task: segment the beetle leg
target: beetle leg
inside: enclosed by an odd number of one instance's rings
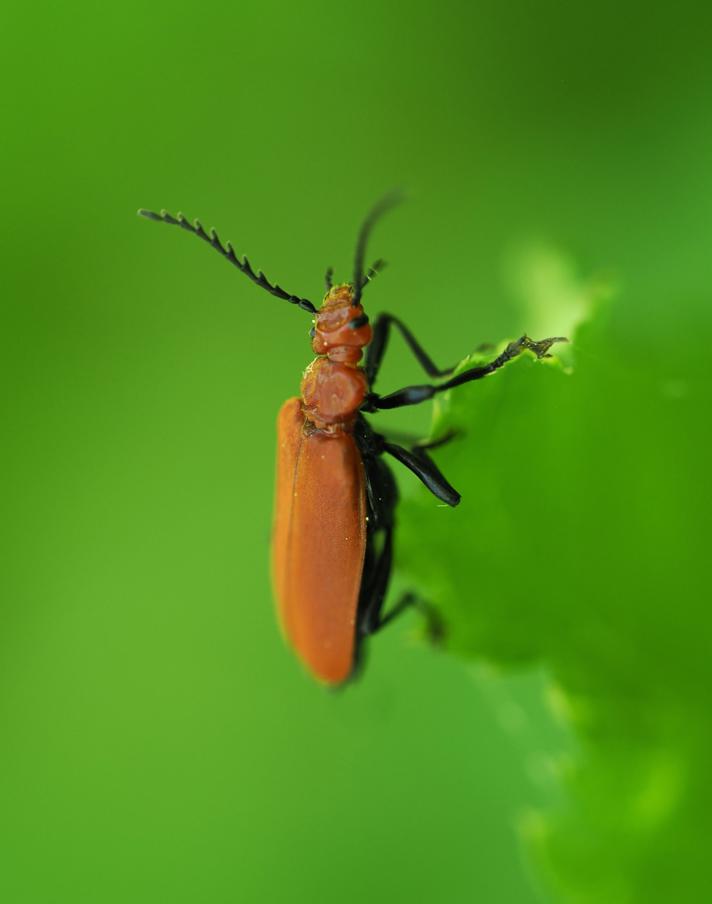
[[[373,327],[373,336],[366,353],[365,370],[369,385],[372,386],[378,374],[388,343],[391,326],[395,326],[400,332],[408,346],[429,377],[440,377],[447,376],[452,373],[454,367],[443,369],[438,368],[404,323],[394,316],[383,312],[377,318]]]
[[[383,437],[374,433],[362,419],[357,436],[366,467],[367,496],[369,504],[369,534],[364,571],[364,580],[359,599],[356,629],[356,643],[353,666],[350,680],[356,680],[364,665],[365,639],[378,631],[397,617],[403,611],[412,606],[419,608],[427,618],[428,634],[432,640],[437,641],[443,636],[442,623],[432,608],[413,594],[406,594],[386,615],[382,612],[392,570],[394,529],[394,512],[397,501],[397,490],[389,469],[379,456],[384,450]],[[382,536],[383,540],[378,549],[375,541]],[[436,444],[441,444],[451,437],[446,436]]]
[[[359,599],[356,629],[356,641],[353,664],[350,680],[355,680],[363,670],[365,651],[365,639],[377,630],[381,621],[381,613],[391,574],[393,555],[393,527],[391,522],[385,529],[385,537],[383,546],[376,558],[372,545],[367,553],[368,568],[364,575],[368,580],[362,587]]]
[[[411,608],[419,610],[426,620],[426,628],[429,639],[436,643],[442,641],[445,633],[444,623],[436,609],[428,602],[409,591],[405,593],[389,612],[382,616],[373,633],[379,631],[394,620],[403,612]]]
[[[417,599],[414,593],[409,591],[405,593],[393,607],[385,615],[381,615],[377,624],[370,633],[375,633],[385,627],[394,620],[402,613],[415,605]]]
[[[373,434],[366,422],[362,418],[356,435],[364,458],[369,516],[369,530],[362,586],[359,598],[356,629],[356,643],[352,679],[357,676],[363,665],[365,638],[376,630],[381,619],[381,612],[388,587],[392,568],[393,556],[394,515],[398,497],[395,481],[386,463],[380,456],[380,438]],[[382,543],[377,542],[382,537]]]
[[[379,608],[378,618],[368,627],[368,635],[376,634],[396,619],[404,612],[410,609],[417,609],[426,620],[426,628],[429,639],[434,642],[442,641],[445,631],[443,621],[436,609],[429,603],[411,591],[407,591],[387,613],[382,615]]]
[[[358,618],[358,631],[361,638],[376,632],[381,621],[381,612],[391,575],[393,556],[393,526],[386,528],[383,546],[369,578],[368,585],[362,589],[362,599],[360,600]]]
[[[500,355],[488,364],[469,369],[438,385],[429,384],[409,386],[384,396],[370,393],[363,407],[364,412],[398,408],[419,403],[428,400],[436,394],[487,376],[499,369],[526,349],[533,351],[539,357],[546,357],[553,343],[567,341],[564,337],[553,337],[535,342],[525,335],[510,343]]]
[[[410,608],[417,608],[425,618],[427,623],[427,633],[431,640],[436,641],[442,638],[444,630],[441,618],[433,606],[412,592],[406,592],[386,614],[382,613],[385,596],[391,573],[393,553],[392,528],[387,533],[384,547],[374,569],[372,579],[366,592],[368,596],[366,605],[360,610],[358,630],[361,638],[375,634],[392,622],[403,612]]]
[[[376,491],[375,483],[381,484],[380,469],[377,463],[381,454],[386,451],[415,473],[431,492],[448,505],[457,505],[460,500],[460,495],[450,484],[427,453],[427,450],[443,445],[457,435],[457,431],[450,431],[440,438],[429,442],[414,444],[409,450],[390,442],[382,435],[375,432],[364,418],[360,417],[356,425],[355,434],[365,462],[372,462],[368,468],[367,491],[371,513],[375,521],[375,526],[387,526],[392,523],[392,510],[398,495],[392,491],[384,493],[387,498],[377,503],[374,498],[383,495]],[[384,511],[389,512],[387,518],[383,518]],[[392,477],[387,484],[392,485]]]
[[[450,506],[456,506],[460,500],[460,494],[452,487],[422,446],[409,450],[388,442],[383,442],[383,450],[391,455],[411,470],[436,497]]]

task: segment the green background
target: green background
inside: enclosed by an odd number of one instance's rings
[[[704,785],[709,618],[701,603],[708,585],[705,451],[709,448],[712,191],[710,24],[700,5],[517,3],[240,3],[218,6],[126,2],[16,5],[2,12],[2,535],[0,670],[0,898],[12,904],[277,901],[616,902],[701,900]],[[536,364],[527,391],[523,359],[500,385],[521,387],[526,403],[466,390],[480,437],[490,436],[488,412],[500,425],[493,447],[469,440],[438,458],[466,497],[456,513],[439,508],[403,473],[405,574],[441,590],[457,658],[423,645],[414,615],[373,642],[365,680],[337,695],[313,685],[284,647],[275,626],[268,578],[275,416],[309,359],[308,316],[262,293],[187,235],[134,217],[139,206],[198,216],[287,289],[318,301],[326,265],[349,277],[355,229],[372,200],[394,184],[406,187],[410,200],[379,227],[370,250],[391,265],[366,294],[368,310],[400,314],[441,364],[527,328],[574,329],[571,306],[546,307],[559,268],[616,285],[603,328],[574,344],[571,375]],[[654,675],[653,718],[641,718],[636,742],[660,753],[670,795],[662,836],[647,818],[622,829],[616,812],[634,746],[620,700],[635,706]],[[576,852],[522,846],[518,827],[537,823],[536,813],[559,813],[559,837],[580,838],[567,819],[587,823]],[[551,677],[622,719],[588,723],[551,707]],[[561,780],[562,755],[604,759],[605,793]],[[422,377],[396,340],[378,388],[385,391]],[[487,518],[521,505],[522,529],[490,533]],[[480,472],[516,487],[516,499],[477,490]],[[383,419],[400,428],[429,430],[427,410]],[[624,864],[608,856],[628,832],[638,840]],[[549,379],[577,379],[562,410]],[[517,568],[535,568],[540,554],[544,577],[523,581]],[[542,481],[562,479],[552,508]],[[593,587],[610,603],[591,618]],[[564,421],[571,447],[550,440]],[[619,748],[591,753],[592,736]],[[509,410],[520,418],[508,433],[500,423]]]

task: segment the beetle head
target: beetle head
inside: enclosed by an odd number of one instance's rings
[[[327,355],[331,360],[354,364],[361,360],[361,349],[371,341],[372,330],[367,317],[360,303],[354,303],[353,287],[349,284],[342,284],[333,287],[326,293],[322,306],[316,315],[312,337],[312,350],[319,355]]]

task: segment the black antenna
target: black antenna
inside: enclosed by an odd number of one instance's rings
[[[371,281],[387,266],[387,262],[382,259],[377,259],[369,268],[363,277],[362,282],[362,289]]]
[[[198,236],[205,241],[251,280],[274,296],[291,303],[312,314],[316,313],[317,309],[311,301],[288,293],[276,284],[271,284],[260,269],[256,274],[246,256],[238,259],[230,242],[226,242],[225,247],[221,243],[217,233],[213,228],[207,234],[199,220],[195,219],[192,225],[180,211],[175,218],[165,210],[158,213],[143,209],[139,209],[138,214],[149,219],[178,226]]]
[[[354,295],[353,300],[354,305],[359,303],[364,286],[372,276],[364,277],[364,262],[366,247],[369,235],[379,218],[390,209],[402,201],[403,195],[400,189],[390,192],[377,202],[364,220],[358,235],[355,258],[353,284]]]

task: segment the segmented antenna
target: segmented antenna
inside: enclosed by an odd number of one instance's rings
[[[289,293],[276,284],[271,284],[262,271],[255,272],[246,256],[238,259],[230,242],[226,242],[223,247],[215,229],[211,229],[208,235],[197,218],[191,224],[181,212],[174,217],[164,209],[159,213],[139,208],[138,214],[152,220],[179,226],[185,230],[196,235],[205,241],[251,280],[274,296],[294,304],[311,314],[316,313],[317,309],[311,301]]]
[[[378,259],[369,267],[362,280],[362,289],[380,273],[387,266],[387,262],[382,259]]]
[[[355,258],[353,283],[354,291],[353,304],[358,304],[364,287],[371,277],[364,278],[364,261],[367,242],[371,231],[378,220],[385,212],[400,203],[403,196],[401,191],[393,191],[384,196],[372,209],[364,220],[358,235]]]

